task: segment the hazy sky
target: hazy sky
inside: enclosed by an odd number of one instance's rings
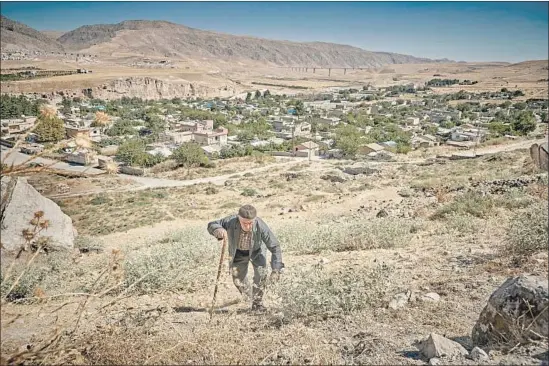
[[[386,51],[432,58],[447,58],[457,61],[502,61],[515,62],[538,59],[548,59],[549,8],[547,2],[1,2],[1,14],[40,30],[53,30],[66,31],[88,24],[105,24],[137,19],[164,20],[186,25],[191,27],[239,35],[248,35],[266,38],[299,41],[322,41],[346,44],[373,51]]]

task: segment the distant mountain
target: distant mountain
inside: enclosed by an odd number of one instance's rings
[[[67,50],[88,52],[94,54],[114,56],[131,55],[147,57],[165,57],[201,60],[206,59],[230,61],[240,61],[251,60],[275,64],[280,66],[339,67],[377,67],[392,64],[452,62],[448,60],[436,60],[386,52],[371,52],[352,46],[320,42],[303,43],[263,39],[246,36],[237,36],[200,30],[164,21],[151,21],[134,20],[113,24],[89,25],[83,26],[62,35],[58,40]]]
[[[21,23],[12,20],[4,16],[0,15],[0,47],[2,52],[17,51],[32,51],[55,52],[59,52],[63,51],[63,47],[59,42],[40,32]]]
[[[44,31],[39,31],[43,34],[56,41],[60,37],[67,32],[63,31],[58,31],[46,30]]]

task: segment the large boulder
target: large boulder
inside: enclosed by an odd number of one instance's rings
[[[48,244],[51,248],[73,248],[77,233],[73,226],[71,218],[62,212],[59,206],[51,200],[43,196],[30,185],[25,178],[2,177],[0,182],[1,188],[1,198],[2,202],[1,209],[1,241],[3,248],[7,251],[18,251],[24,242],[22,235],[22,230],[32,228],[30,222],[34,216],[35,212],[44,211],[44,219],[49,221],[49,226],[40,233],[40,236],[51,238]]]
[[[519,342],[546,337],[549,333],[549,299],[547,278],[526,275],[508,278],[491,296],[488,301],[472,331],[472,339],[475,345],[482,346],[489,346],[514,345]]]

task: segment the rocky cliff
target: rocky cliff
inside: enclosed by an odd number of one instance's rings
[[[194,83],[187,81],[169,81],[148,77],[132,77],[128,78],[114,80],[105,85],[96,87],[82,91],[85,95],[91,93],[91,97],[107,100],[116,99],[123,97],[136,97],[144,99],[169,99],[177,97],[181,98],[192,97],[210,97],[214,96],[225,97],[229,97],[235,95],[237,91],[234,85],[229,84],[219,87],[215,87],[200,83]]]

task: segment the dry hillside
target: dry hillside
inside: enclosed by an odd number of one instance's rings
[[[30,183],[41,186],[62,181],[72,186],[90,184],[123,190],[56,200],[72,218],[81,235],[74,252],[39,255],[2,308],[2,355],[11,356],[22,350],[14,360],[74,364],[427,364],[414,342],[434,332],[455,340],[471,350],[471,330],[491,293],[510,276],[526,272],[547,277],[547,175],[535,171],[526,149],[483,156],[477,159],[449,161],[439,159],[417,163],[364,163],[348,161],[319,161],[272,165],[268,171],[238,174],[251,166],[275,164],[270,160],[235,159],[229,162],[236,173],[227,183],[217,186],[201,184],[187,187],[134,191],[117,177],[71,178],[36,176]],[[223,307],[209,320],[206,310],[210,303],[220,254],[219,243],[206,232],[207,221],[233,213],[243,202],[252,202],[280,240],[287,271],[278,284],[269,283],[266,295],[267,314],[251,314],[244,303]],[[546,349],[547,343],[540,343],[537,349],[517,345],[509,354],[491,350],[486,364],[540,364],[539,346]],[[224,264],[217,304],[223,305],[239,298]],[[387,306],[396,294],[413,293],[406,305],[396,309]],[[26,253],[13,268],[11,279],[2,284],[9,286],[32,254]],[[454,359],[453,364],[479,364],[471,359]],[[3,270],[11,260],[3,255]]]
[[[118,24],[100,25],[87,25],[76,29],[61,36],[59,40],[67,49],[112,56],[131,55],[151,57],[191,58],[200,59],[250,60],[270,63],[282,66],[296,65],[315,66],[376,67],[389,64],[431,62],[432,60],[394,53],[372,52],[350,46],[320,42],[302,43],[262,39],[253,37],[237,36],[200,30],[164,21],[126,21]]]
[[[59,52],[63,51],[63,47],[59,42],[40,32],[23,24],[0,15],[0,34],[1,48],[2,52],[17,51],[27,50],[28,51],[53,52]]]

